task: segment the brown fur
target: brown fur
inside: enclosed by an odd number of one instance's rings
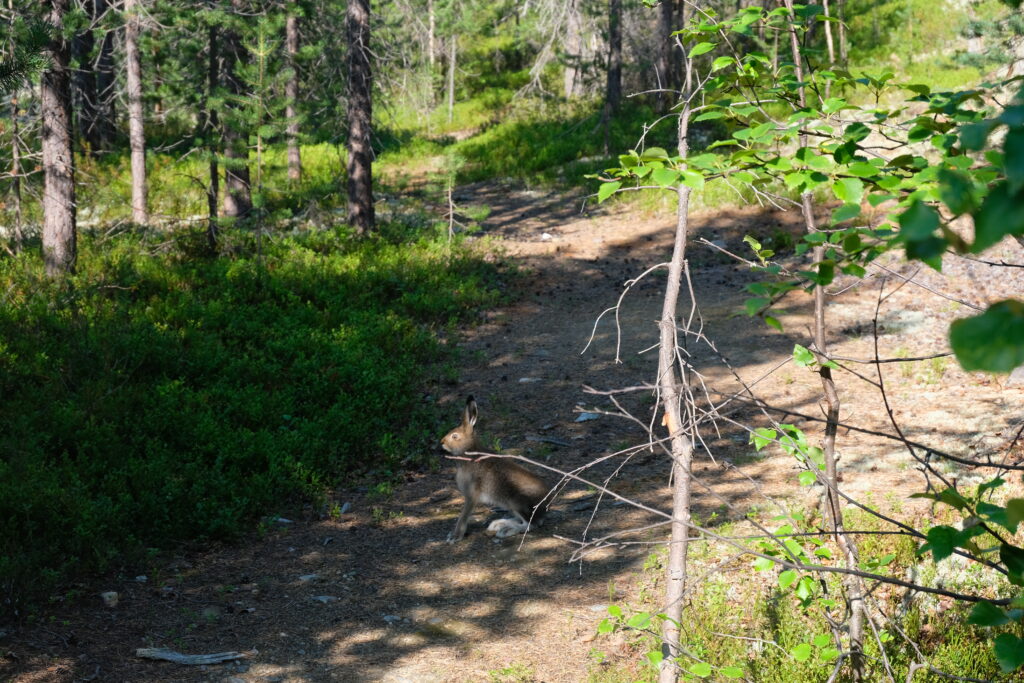
[[[519,532],[525,532],[531,524],[540,524],[546,510],[542,504],[551,489],[545,481],[528,470],[507,459],[497,458],[488,458],[477,461],[456,460],[456,483],[465,500],[463,509],[453,531],[449,536],[449,542],[459,541],[464,537],[472,511],[477,504],[499,507],[514,514],[513,518],[493,521],[489,528],[499,537],[506,537]],[[454,456],[463,456],[477,447],[474,427],[479,413],[475,400],[469,396],[461,424],[447,434],[441,441],[442,448]]]

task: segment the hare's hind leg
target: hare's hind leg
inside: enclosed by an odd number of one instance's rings
[[[458,519],[455,527],[449,535],[447,539],[448,543],[453,543],[461,540],[465,535],[470,517],[476,502],[468,495],[465,495],[464,507]]]

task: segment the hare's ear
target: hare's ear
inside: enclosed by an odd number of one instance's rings
[[[474,426],[478,418],[478,408],[475,400],[473,396],[468,396],[464,416],[464,423],[470,427]]]

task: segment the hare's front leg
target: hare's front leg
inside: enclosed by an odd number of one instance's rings
[[[465,535],[470,517],[475,506],[475,501],[468,495],[464,494],[465,498],[463,509],[458,519],[455,527],[448,537],[448,543],[454,543],[461,540]]]

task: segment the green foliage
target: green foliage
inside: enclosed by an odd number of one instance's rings
[[[452,360],[435,341],[435,329],[459,324],[479,306],[493,302],[494,271],[471,251],[430,238],[394,243],[385,239],[355,242],[331,231],[284,236],[264,246],[262,261],[252,255],[252,238],[234,236],[235,257],[196,261],[184,234],[170,250],[132,233],[82,240],[79,272],[64,285],[48,282],[34,258],[0,261],[5,304],[0,311],[0,388],[5,404],[0,447],[0,600],[12,607],[39,595],[70,574],[105,569],[117,557],[138,557],[143,550],[189,539],[228,537],[246,529],[257,514],[320,495],[326,486],[366,472],[379,480],[428,457],[433,422],[431,409],[419,396],[434,364]]]

